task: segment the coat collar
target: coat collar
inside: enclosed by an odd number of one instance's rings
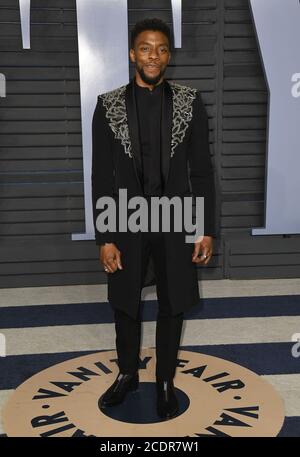
[[[192,88],[164,80],[162,108],[161,135],[162,173],[164,188],[166,188],[169,174],[170,164],[170,160],[173,156],[177,145],[183,141],[187,129],[192,118],[193,102],[197,94],[197,90]],[[125,153],[132,158],[137,179],[142,189],[142,167],[141,152],[139,142],[138,122],[137,117],[135,98],[134,80],[132,79],[129,84],[123,86],[99,96],[102,99],[109,125],[116,139],[120,140],[124,148]]]

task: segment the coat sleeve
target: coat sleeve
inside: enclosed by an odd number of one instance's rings
[[[99,215],[105,209],[97,209],[96,206],[97,200],[101,197],[106,196],[110,196],[113,198],[114,174],[114,165],[111,139],[108,122],[105,116],[105,110],[100,97],[99,96],[97,102],[92,121],[92,171],[91,175],[92,193],[93,219],[95,230],[95,240],[97,245],[114,242],[114,233],[109,231],[103,232],[98,232],[96,225],[96,220]]]
[[[215,186],[214,171],[210,154],[209,141],[209,129],[207,112],[199,92],[198,91],[193,103],[193,111],[192,128],[189,140],[189,157],[190,179],[192,192],[195,197],[204,197],[204,235],[217,237],[215,207],[216,209],[216,191]]]

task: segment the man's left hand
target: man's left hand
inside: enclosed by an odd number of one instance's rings
[[[201,241],[199,242],[194,243],[194,250],[192,256],[192,262],[196,263],[200,263],[206,265],[210,260],[212,256],[213,250],[213,237],[209,236],[203,236]],[[199,254],[200,252],[201,256]]]

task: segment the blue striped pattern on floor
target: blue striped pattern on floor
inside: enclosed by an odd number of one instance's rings
[[[72,325],[104,323],[113,323],[113,313],[110,305],[104,302],[100,303],[78,303],[72,304],[1,307],[1,319],[0,324],[1,328],[16,328],[50,326],[65,325]],[[300,295],[295,295],[289,296],[285,296],[266,296],[218,298],[203,298],[195,307],[185,314],[185,319],[209,319],[255,317],[286,316],[300,316]],[[157,300],[143,300],[142,305],[143,321],[152,321],[156,319],[157,307]]]
[[[291,347],[293,343],[266,343],[264,344],[235,344],[198,346],[181,346],[181,349],[201,353],[218,357],[231,361],[247,368],[260,375],[293,374],[300,373],[300,365],[299,360],[291,356]],[[93,353],[96,351],[81,351],[79,352],[72,352],[45,354],[34,354],[28,355],[8,356],[0,360],[1,366],[0,389],[14,389],[28,378],[41,371],[51,366],[65,361],[74,358]],[[100,348],[95,352],[102,352]]]
[[[85,326],[88,334],[90,326],[95,324],[106,325],[113,325],[113,312],[108,302],[97,302],[76,303],[11,306],[0,305],[0,331],[5,334],[5,330],[12,332],[25,329],[29,332],[44,328],[51,335],[52,329],[62,326]],[[300,358],[291,357],[291,349],[293,344],[290,339],[291,335],[288,327],[285,340],[275,338],[271,342],[262,341],[254,335],[250,343],[230,343],[228,334],[224,344],[215,343],[212,337],[208,344],[181,345],[181,349],[213,355],[239,364],[263,376],[282,375],[295,375],[300,374]],[[185,314],[186,321],[192,324],[198,320],[208,324],[211,320],[218,319],[232,320],[231,333],[235,335],[236,323],[246,318],[254,318],[250,325],[255,325],[255,319],[266,318],[266,325],[272,325],[272,321],[267,318],[286,316],[300,316],[300,295],[271,295],[263,296],[212,298],[203,298],[200,304]],[[0,399],[1,392],[14,390],[27,379],[37,373],[51,366],[69,359],[96,352],[101,352],[103,348],[99,342],[99,348],[79,351],[63,350],[63,343],[57,352],[39,352],[37,342],[30,353],[12,353],[6,357],[0,357]],[[279,436],[300,436],[300,409],[299,416],[291,415],[287,416]],[[156,300],[144,300],[143,305],[143,322],[153,323],[156,319],[157,305]],[[0,426],[0,436],[6,436],[4,432]]]

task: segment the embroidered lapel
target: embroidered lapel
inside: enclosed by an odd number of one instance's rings
[[[170,83],[172,89],[173,95],[173,110],[172,129],[171,152],[171,157],[173,157],[176,148],[178,144],[182,143],[187,129],[192,118],[192,103],[196,96],[197,89],[192,88],[174,83]]]
[[[103,100],[103,105],[106,110],[106,117],[109,121],[109,125],[114,134],[116,139],[120,140],[124,147],[125,153],[129,155],[130,158],[132,158],[131,149],[132,149],[128,126],[125,99],[126,85],[111,91],[98,96]]]
[[[109,126],[113,132],[116,139],[120,140],[124,148],[125,153],[131,158],[133,157],[132,150],[132,142],[130,136],[128,124],[125,95],[126,93],[126,85],[99,96],[102,100],[106,111],[106,116],[109,122]],[[178,144],[182,143],[187,129],[192,118],[192,103],[196,96],[197,89],[177,84],[173,82],[168,82],[172,90],[173,107],[172,114],[172,125],[171,146],[170,157],[173,157],[176,148]]]

